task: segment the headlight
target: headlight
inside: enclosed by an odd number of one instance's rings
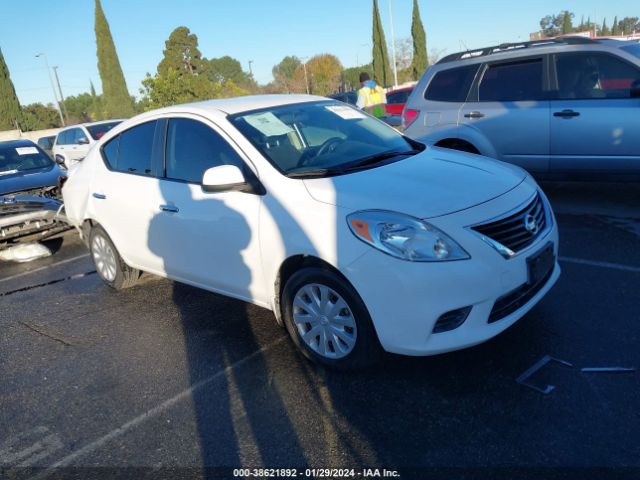
[[[443,232],[425,221],[406,215],[393,212],[377,210],[355,212],[347,216],[348,225],[354,235],[361,240],[375,248],[394,257],[409,261],[423,262],[450,261],[470,258],[469,254],[456,242]]]

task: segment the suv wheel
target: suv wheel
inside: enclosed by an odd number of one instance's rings
[[[89,246],[96,270],[101,279],[109,286],[116,290],[120,290],[134,285],[140,276],[140,271],[130,267],[123,261],[109,237],[102,227],[98,226],[94,226],[91,231]]]
[[[368,313],[362,301],[351,285],[338,275],[324,269],[309,267],[296,272],[286,283],[282,297],[283,319],[289,333],[296,345],[307,358],[326,366],[338,369],[350,369],[366,367],[376,362],[382,350]]]

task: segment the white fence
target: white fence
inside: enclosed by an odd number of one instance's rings
[[[0,141],[16,140],[21,139],[29,139],[36,143],[39,138],[49,136],[56,135],[62,128],[53,128],[55,129],[38,130],[40,131],[23,132],[19,130],[0,131]]]

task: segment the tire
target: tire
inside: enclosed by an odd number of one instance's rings
[[[140,276],[141,272],[128,266],[122,259],[105,230],[100,226],[96,225],[91,230],[89,245],[90,252],[97,272],[101,279],[110,287],[116,290],[120,290],[131,287],[136,283]]]
[[[304,356],[315,362],[333,369],[346,370],[365,368],[376,363],[383,352],[368,312],[362,300],[352,286],[340,276],[328,270],[315,267],[306,267],[292,275],[286,283],[282,296],[282,312],[285,325],[293,341]]]

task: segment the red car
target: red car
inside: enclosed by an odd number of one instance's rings
[[[389,115],[401,115],[404,108],[406,102],[414,87],[412,86],[410,87],[406,87],[400,88],[387,92],[386,96],[387,100],[386,109],[386,113]]]

